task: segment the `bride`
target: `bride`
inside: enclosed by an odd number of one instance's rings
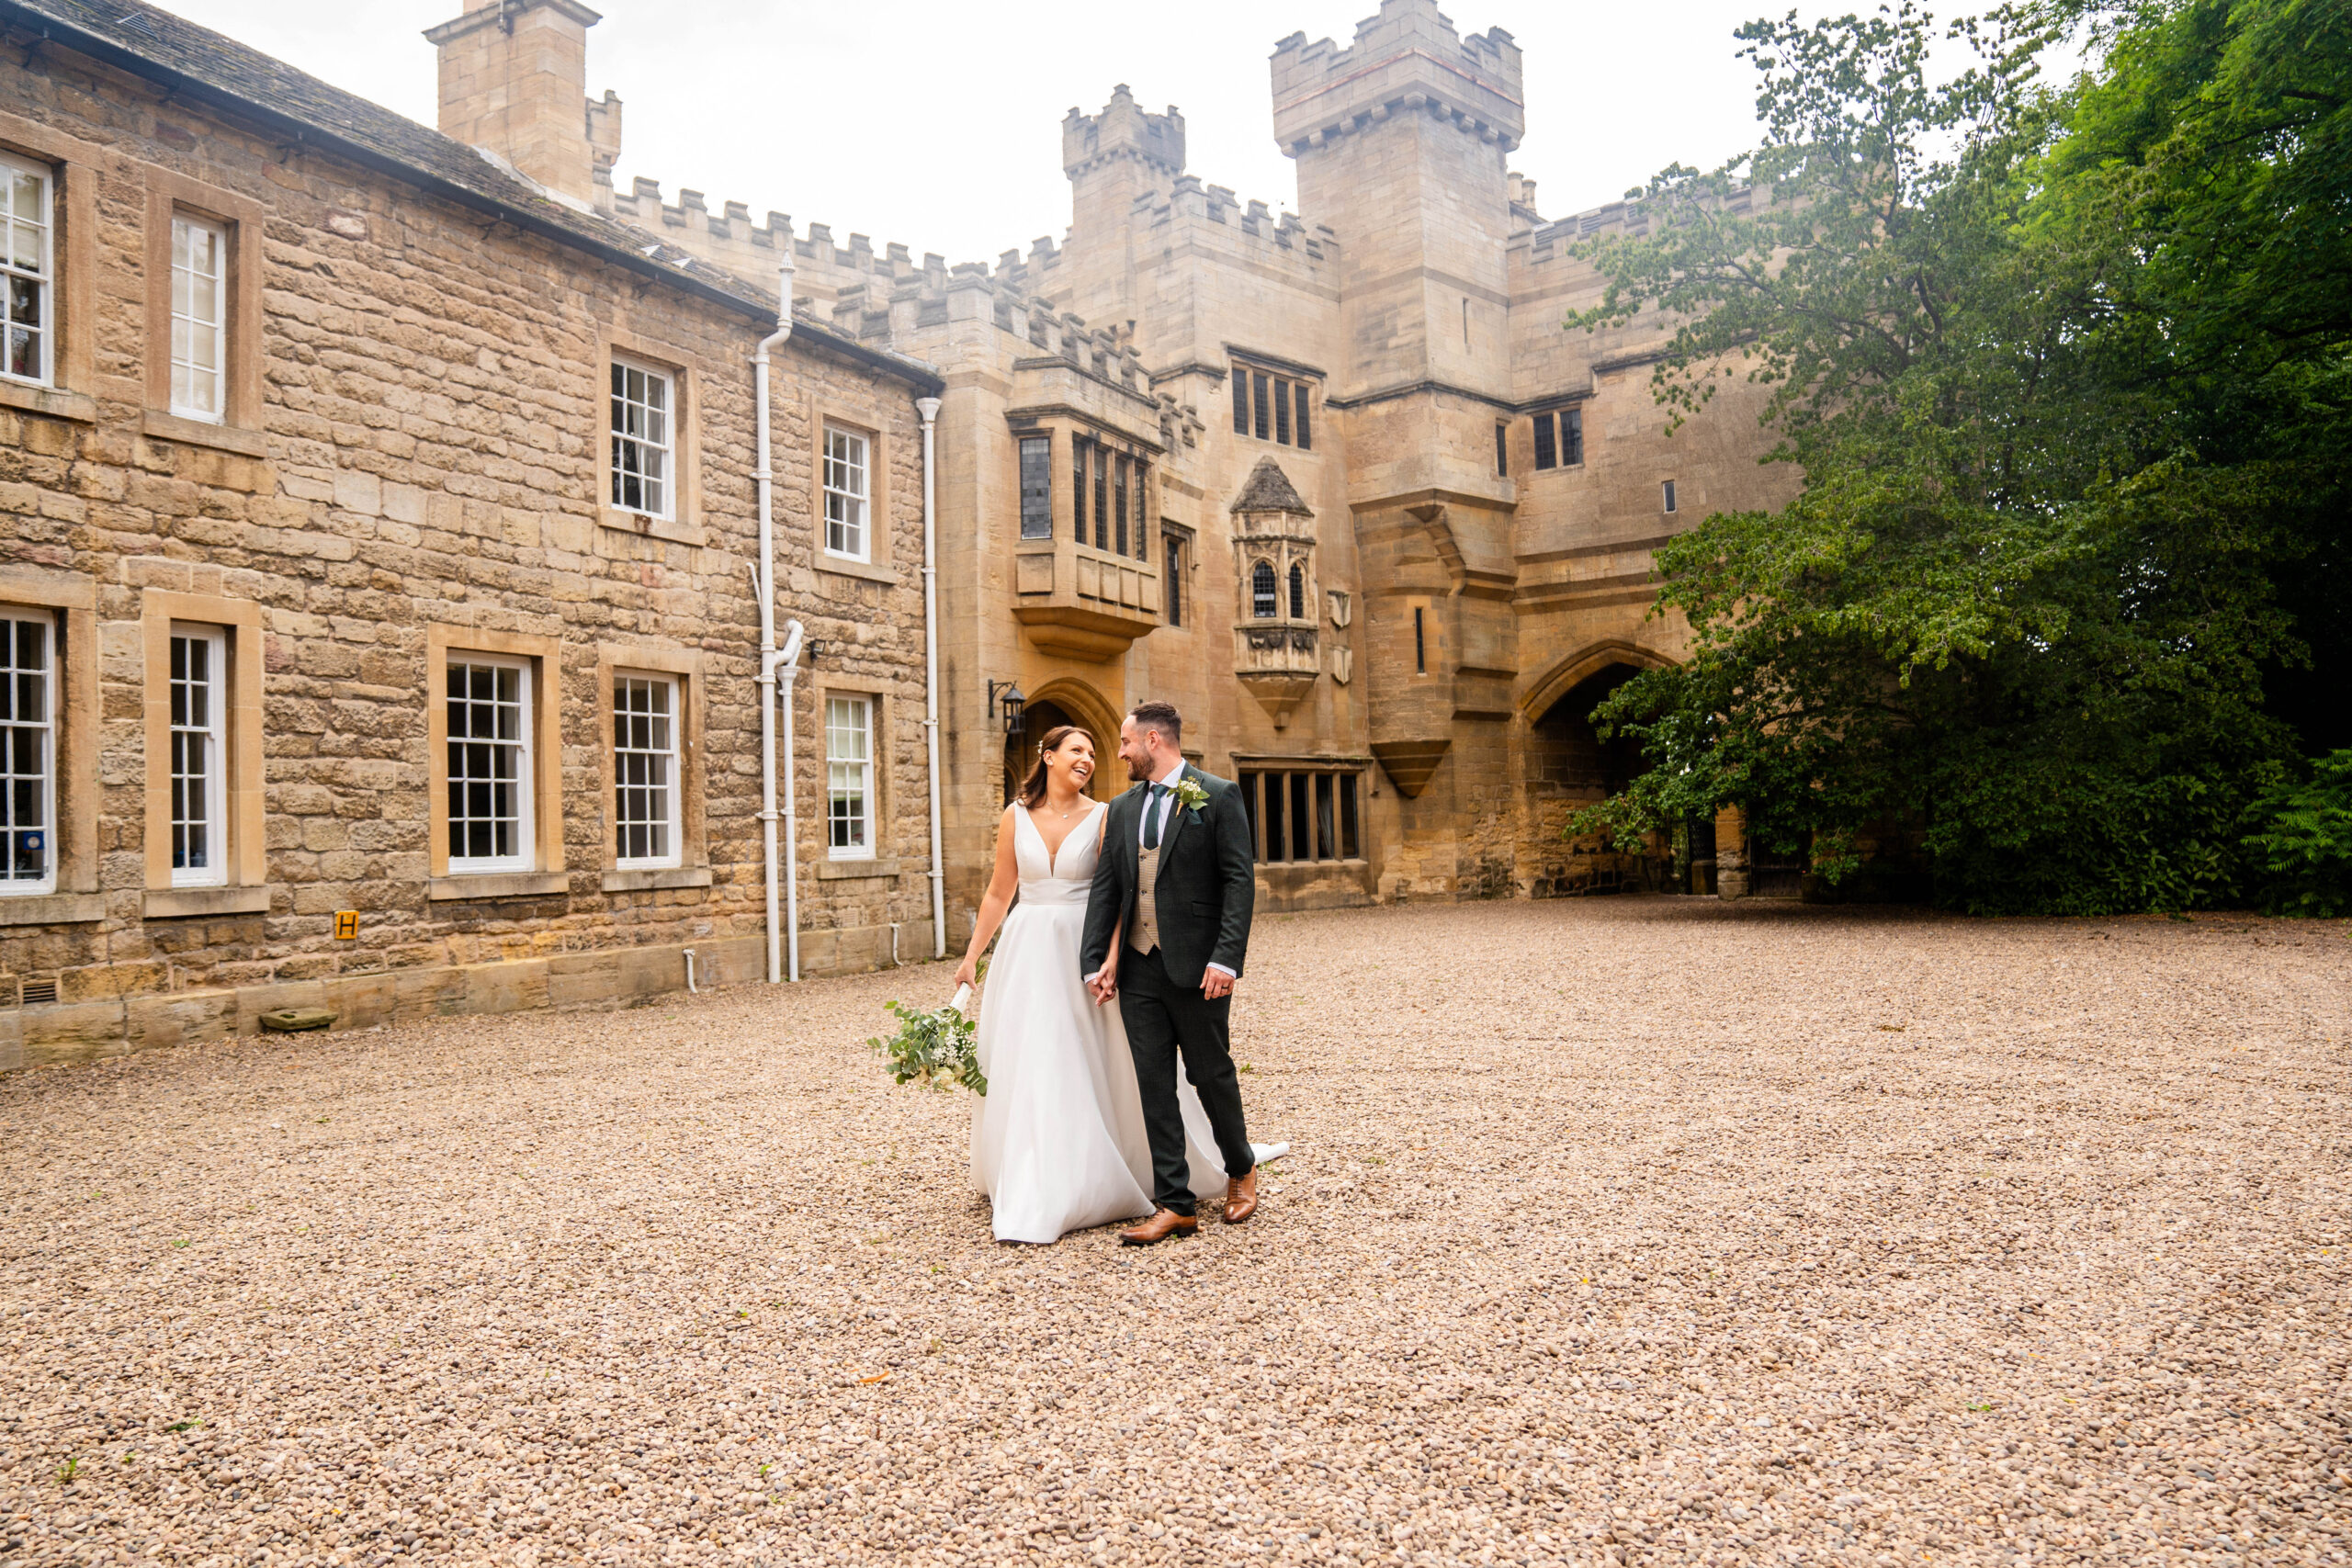
[[[1080,976],[1080,935],[1108,807],[1083,795],[1095,769],[1093,740],[1082,728],[1062,725],[1045,733],[1037,763],[1002,818],[993,875],[956,981],[973,983],[979,956],[1003,928],[979,1009],[977,1050],[989,1088],[975,1111],[971,1158],[974,1185],[992,1201],[994,1235],[1001,1242],[1054,1243],[1065,1233],[1151,1213],[1151,1159],[1135,1071],[1118,1007],[1095,1005]],[[1207,1117],[1191,1084],[1179,1081],[1193,1187],[1204,1202],[1221,1200],[1227,1180]],[[1287,1149],[1257,1147],[1261,1163]],[[1020,906],[1005,915],[1017,886]]]

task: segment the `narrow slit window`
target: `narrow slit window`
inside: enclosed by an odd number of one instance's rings
[[[827,699],[826,753],[828,774],[828,841],[830,857],[836,860],[869,859],[874,856],[874,807],[872,721],[873,700],[869,698],[834,696]]]
[[[1495,452],[1496,472],[1498,477],[1508,477],[1509,472],[1508,451],[1508,425],[1498,422],[1495,427]]]
[[[613,772],[615,784],[616,866],[621,869],[676,867],[680,863],[680,787],[679,683],[674,677],[623,676],[615,679]]]
[[[1279,615],[1278,582],[1275,570],[1271,562],[1261,559],[1254,564],[1251,570],[1252,615],[1254,618],[1273,618]]]
[[[870,494],[870,446],[866,436],[828,425],[824,432],[822,484],[825,513],[826,549],[829,554],[861,561],[870,560],[869,498]]]
[[[44,894],[54,889],[56,852],[53,836],[56,742],[53,705],[54,616],[37,611],[0,610],[0,895]]]
[[[227,231],[221,224],[186,215],[175,215],[172,221],[171,333],[171,413],[216,423],[224,419],[223,397],[227,292]]]
[[[1420,607],[1416,607],[1413,612],[1414,630],[1414,641],[1417,672],[1427,672],[1424,626],[1424,610]]]
[[[169,752],[173,886],[220,886],[225,881],[225,710],[226,638],[217,628],[174,628],[169,637]]]
[[[1021,536],[1024,539],[1051,539],[1051,495],[1050,489],[1051,441],[1047,436],[1023,437],[1020,443]]]
[[[1172,627],[1181,627],[1183,623],[1183,550],[1181,539],[1163,532],[1166,578],[1165,595],[1167,624]]]
[[[1678,502],[1676,481],[1672,479],[1663,480],[1662,493],[1663,508],[1664,513],[1670,514],[1678,512]]]
[[[53,264],[52,181],[48,170],[0,156],[0,376],[45,386],[51,382],[53,360]]]
[[[1294,384],[1294,397],[1295,407],[1295,444],[1300,450],[1310,450],[1312,446],[1309,418],[1309,393],[1307,384],[1304,381]]]
[[[452,656],[447,672],[447,778],[449,871],[459,874],[530,870],[534,863],[530,670],[524,661],[470,654]]]
[[[616,509],[664,519],[672,517],[673,439],[673,381],[668,374],[616,360],[611,366],[610,435],[611,439],[611,504]]]
[[[1539,471],[1554,469],[1557,465],[1557,451],[1555,435],[1554,414],[1548,411],[1535,414],[1533,421],[1533,466]]]

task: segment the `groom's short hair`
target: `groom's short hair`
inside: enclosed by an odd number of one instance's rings
[[[1137,728],[1157,730],[1170,747],[1180,749],[1182,723],[1180,713],[1173,705],[1159,701],[1142,703],[1131,710],[1130,716]]]

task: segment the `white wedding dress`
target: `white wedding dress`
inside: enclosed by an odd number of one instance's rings
[[[1096,1005],[1083,983],[1080,963],[1082,928],[1108,807],[1097,804],[1052,856],[1026,808],[1012,812],[1021,896],[999,935],[981,998],[976,1051],[989,1089],[974,1110],[971,1163],[974,1186],[992,1201],[992,1234],[1001,1242],[1053,1243],[1069,1232],[1151,1213],[1151,1161],[1137,1084],[1118,1004]],[[1179,1091],[1193,1191],[1204,1203],[1221,1200],[1227,1183],[1210,1124],[1194,1089],[1179,1077]]]

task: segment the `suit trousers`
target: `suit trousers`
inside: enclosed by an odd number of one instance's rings
[[[1141,955],[1130,948],[1122,953],[1117,976],[1118,1000],[1136,1074],[1153,1165],[1155,1205],[1185,1215],[1195,1213],[1195,1199],[1190,1184],[1185,1136],[1177,1095],[1178,1060],[1204,1105],[1229,1179],[1247,1175],[1255,1166],[1246,1131],[1237,1070],[1229,1050],[1230,997],[1209,1001],[1197,987],[1182,987],[1170,980],[1159,949]]]

